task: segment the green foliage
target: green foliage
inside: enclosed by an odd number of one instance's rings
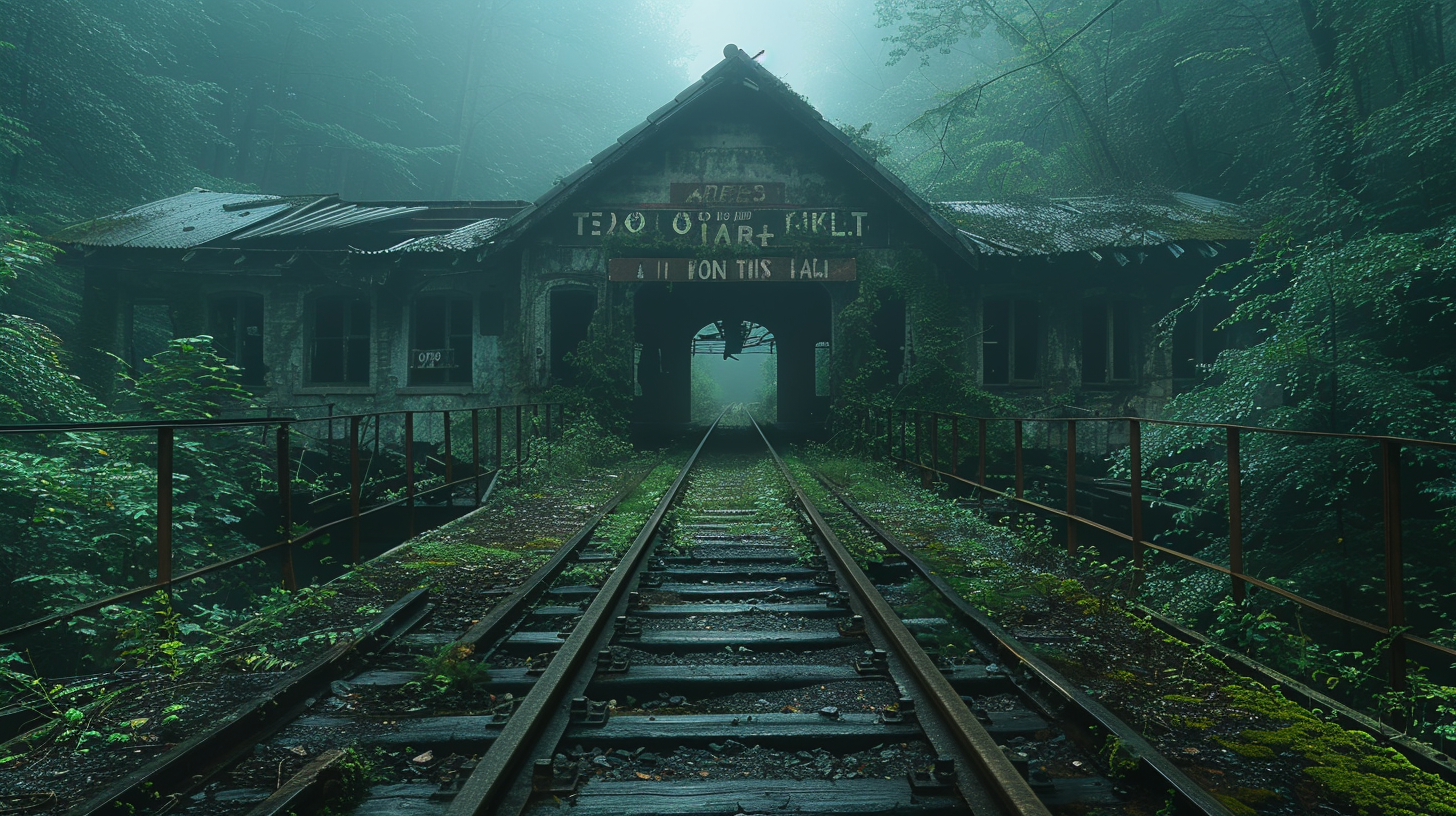
[[[146,361],[146,369],[133,381],[127,380],[121,395],[122,404],[134,403],[141,415],[151,419],[204,419],[217,417],[227,410],[245,406],[251,399],[251,394],[239,385],[237,379],[240,369],[227,363],[216,351],[211,336],[171,339],[166,349]]]
[[[632,355],[634,322],[632,310],[620,291],[612,290],[609,302],[598,307],[588,328],[587,336],[565,358],[572,371],[573,386],[564,389],[567,403],[576,413],[592,417],[609,434],[624,435],[630,421],[633,393],[634,376]]]

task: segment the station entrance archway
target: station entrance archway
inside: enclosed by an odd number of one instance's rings
[[[812,282],[786,282],[660,283],[639,283],[634,298],[635,338],[640,351],[636,368],[636,379],[640,392],[635,401],[634,421],[646,424],[682,424],[691,421],[691,354],[693,337],[706,323],[748,321],[764,327],[774,336],[777,367],[778,423],[788,427],[820,422],[826,418],[828,398],[815,396],[815,345],[831,340],[831,300],[824,284]]]

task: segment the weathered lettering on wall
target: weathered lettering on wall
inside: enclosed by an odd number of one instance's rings
[[[853,281],[858,277],[855,258],[766,257],[716,259],[678,258],[613,258],[609,260],[609,280],[619,282],[785,282],[808,281]]]
[[[597,245],[604,237],[616,235],[657,239],[698,246],[749,244],[762,248],[796,245],[807,239],[853,246],[886,246],[888,236],[884,226],[870,211],[855,209],[793,209],[784,207],[717,209],[682,209],[641,206],[637,208],[615,208],[571,212],[561,224],[558,239],[562,245]]]
[[[785,186],[783,182],[749,183],[675,183],[670,184],[670,202],[675,205],[699,206],[738,205],[780,205],[785,203]]]

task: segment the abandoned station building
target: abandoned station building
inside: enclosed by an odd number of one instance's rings
[[[1112,197],[1005,203],[925,201],[742,50],[729,45],[723,62],[535,201],[347,203],[334,196],[279,196],[197,190],[69,228],[56,238],[85,272],[78,364],[100,374],[114,356],[136,364],[174,336],[212,335],[265,406],[305,410],[332,403],[339,411],[463,407],[519,401],[572,377],[566,358],[596,321],[631,315],[638,421],[679,422],[688,420],[692,345],[704,327],[755,324],[773,335],[781,423],[822,420],[834,383],[816,385],[815,368],[837,345],[841,312],[858,297],[863,271],[902,264],[940,282],[959,325],[965,366],[987,389],[1046,397],[1074,390],[1105,393],[1112,408],[1151,416],[1217,352],[1212,315],[1189,314],[1166,343],[1154,326],[1221,263],[1248,252],[1249,231],[1234,206],[1184,193],[1140,200]],[[873,333],[898,377],[915,361],[914,304],[886,292]]]

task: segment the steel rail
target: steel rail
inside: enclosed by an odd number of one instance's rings
[[[205,731],[194,736],[89,798],[86,802],[68,812],[72,816],[105,816],[135,813],[157,808],[164,812],[280,728],[325,691],[330,681],[344,674],[363,651],[380,646],[419,621],[429,610],[427,591],[415,590],[396,602],[369,623],[359,635],[334,646],[310,662],[289,672],[276,686],[237,707]]]
[[[1080,710],[1111,734],[1148,770],[1174,791],[1190,807],[1207,816],[1232,816],[1232,812],[1212,795],[1196,783],[1136,731],[1099,702],[1082,693],[1078,687],[980,610],[971,605],[910,548],[876,521],[821,473],[815,471],[815,477],[838,502],[890,550],[905,559],[915,573],[933,587],[942,597],[982,639],[994,643],[1002,658],[1021,665],[1060,701]]]
[[[1050,816],[1050,812],[1032,790],[981,723],[974,716],[951,685],[834,533],[817,508],[804,492],[756,421],[748,416],[835,565],[838,572],[863,604],[867,622],[872,621],[887,635],[887,641],[925,695],[926,700],[945,723],[958,746],[971,761],[981,781],[987,784],[999,810],[1017,816]],[[963,774],[956,783],[976,813],[985,812],[976,806],[982,792],[971,787]]]
[[[719,414],[660,500],[632,544],[575,625],[564,644],[554,653],[542,675],[538,678],[462,786],[447,812],[451,816],[482,816],[501,810],[512,787],[531,772],[527,762],[550,725],[559,720],[568,687],[578,680],[589,658],[594,658],[604,638],[610,636],[609,624],[626,604],[630,587],[644,564],[665,515],[681,493],[690,472],[723,414]]]

